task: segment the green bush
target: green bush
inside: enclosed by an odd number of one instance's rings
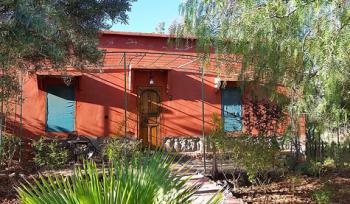
[[[140,154],[141,148],[141,141],[137,140],[126,140],[123,138],[109,138],[105,143],[102,149],[102,155],[110,161],[117,160],[122,160],[129,159],[132,157],[138,156]]]
[[[322,204],[326,204],[331,203],[332,199],[332,196],[334,192],[335,194],[334,189],[326,185],[319,189],[315,190],[312,194],[313,197],[317,203]]]
[[[308,160],[302,163],[297,166],[297,171],[305,175],[312,176],[320,176],[324,172],[324,168],[322,163],[321,162],[317,162],[313,160]]]
[[[236,138],[231,142],[231,146],[230,150],[232,159],[235,164],[246,171],[250,182],[254,184],[259,184],[269,182],[270,179],[268,174],[271,170],[275,170],[282,167],[282,161],[279,159],[280,155],[280,150],[277,143],[276,139],[272,137],[254,136],[241,136]]]
[[[213,156],[212,163],[211,175],[213,179],[218,179],[219,177],[218,163],[219,155],[220,153],[224,153],[225,149],[225,140],[226,134],[224,130],[222,121],[218,114],[214,113],[212,117],[212,120],[213,126],[210,132],[207,137],[209,146]]]
[[[321,141],[323,140],[316,138],[318,139],[309,139],[307,145],[307,158],[311,160],[319,161],[323,163],[328,162],[333,159],[334,163],[330,166],[334,167],[341,168],[350,166],[350,142],[348,141],[344,141],[346,142],[340,144],[336,144],[335,142],[330,143],[324,142]]]
[[[335,153],[333,159],[334,157],[334,162],[336,167],[338,168],[349,167],[350,165],[350,149],[349,144],[343,144],[338,147],[336,147],[334,151]]]
[[[45,178],[41,176],[34,184],[22,185],[17,189],[21,203],[26,204],[40,204],[45,203],[68,204],[78,204],[82,203],[87,204],[137,204],[141,203],[145,204],[170,203],[168,204],[183,203],[191,203],[193,195],[198,186],[187,184],[188,179],[183,179],[172,172],[170,167],[173,164],[174,158],[161,152],[157,152],[149,157],[132,157],[130,163],[117,160],[112,161],[110,167],[103,167],[100,171],[92,160],[84,163],[83,168],[76,168],[73,176],[64,179],[58,176]],[[220,200],[220,196],[216,196],[210,203],[218,203]]]
[[[12,135],[7,134],[3,134],[2,139],[1,137],[0,152],[0,168],[6,166],[11,166],[12,162],[14,159],[20,152],[21,143],[22,143],[20,138]]]
[[[68,162],[69,158],[69,151],[61,146],[60,144],[59,146],[59,141],[56,139],[46,139],[42,137],[38,140],[32,142],[32,146],[34,149],[34,161],[37,166],[40,167],[56,168],[64,166]]]
[[[325,167],[332,168],[336,167],[335,164],[335,163],[334,159],[333,159],[329,157],[327,158],[323,161],[323,166]]]

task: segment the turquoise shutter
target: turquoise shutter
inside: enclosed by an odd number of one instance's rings
[[[75,115],[75,94],[73,86],[51,86],[47,88],[47,96],[46,119],[46,132],[70,132],[74,131]]]
[[[223,90],[222,91],[222,115],[224,127],[225,132],[226,131],[241,131],[242,129],[242,98],[240,88],[227,88]]]

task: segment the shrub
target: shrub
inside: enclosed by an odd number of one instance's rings
[[[210,144],[211,150],[213,154],[212,165],[211,176],[215,179],[219,178],[219,174],[217,162],[218,157],[217,153],[223,153],[225,150],[225,136],[226,136],[221,118],[215,113],[214,113],[212,117],[212,120],[213,126],[208,136],[208,144]]]
[[[217,115],[213,115],[213,120],[214,127],[208,136],[208,140],[212,147],[213,155],[212,175],[215,179],[216,165],[217,152],[224,159],[228,159],[232,161],[235,167],[231,173],[232,181],[235,188],[239,187],[239,182],[244,176],[245,172],[248,176],[249,183],[257,184],[268,183],[273,178],[281,176],[278,171],[282,166],[281,153],[276,137],[266,137],[261,135],[257,136],[247,135],[244,134],[239,136],[231,137],[228,136],[223,129],[223,125],[221,120]],[[225,172],[223,172],[226,179],[227,179]]]
[[[275,138],[269,138],[261,136],[242,136],[234,139],[231,143],[232,158],[236,165],[246,171],[250,182],[254,184],[259,184],[269,182],[269,171],[281,167],[280,152],[277,141],[275,141]]]
[[[345,167],[350,166],[350,142],[348,141],[342,142],[344,143],[337,144],[334,142],[328,143],[323,141],[319,138],[309,138],[308,140],[307,147],[307,151],[306,151],[308,159],[323,162],[327,162],[326,163],[333,159],[334,163],[330,166],[332,167],[342,168]]]
[[[317,203],[324,204],[326,204],[331,203],[332,199],[333,192],[334,193],[335,193],[333,188],[330,187],[326,185],[321,188],[316,190],[312,193],[313,198],[315,199]]]
[[[12,162],[16,155],[17,153],[18,155],[20,151],[21,143],[22,143],[20,138],[12,135],[7,134],[3,134],[2,139],[1,137],[0,152],[0,167],[9,166],[11,166]]]
[[[317,162],[313,160],[308,160],[302,163],[297,166],[297,171],[305,175],[312,176],[319,176],[323,173],[324,169],[324,168],[321,162]]]
[[[69,156],[69,151],[60,145],[58,140],[56,139],[46,139],[42,137],[38,140],[32,142],[32,146],[34,149],[34,161],[37,166],[40,167],[56,168],[64,166],[68,162]]]
[[[140,155],[141,147],[141,141],[137,140],[127,140],[123,138],[109,138],[105,143],[102,149],[102,153],[103,157],[106,157],[109,161],[118,160],[123,160]]]
[[[348,167],[350,164],[350,145],[346,143],[346,144],[339,145],[335,146],[334,155],[333,159],[334,157],[335,166],[338,168]]]
[[[331,168],[335,168],[335,163],[334,159],[333,159],[329,157],[327,158],[323,161],[323,166],[326,167]]]

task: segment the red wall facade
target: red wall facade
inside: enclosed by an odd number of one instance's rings
[[[127,94],[127,129],[128,135],[137,137],[138,131],[137,100],[137,88],[154,86],[160,90],[161,101],[160,132],[160,137],[199,137],[202,133],[202,108],[201,73],[197,71],[177,70],[139,70],[131,68],[131,71],[127,70],[126,74]],[[91,73],[85,72],[76,78],[75,87],[76,106],[75,110],[75,129],[79,135],[104,136],[124,135],[124,115],[124,66],[106,66],[101,68],[102,72]],[[42,83],[52,80],[60,80],[52,76],[41,76],[46,80],[39,80],[39,76],[35,73],[28,73],[24,76],[23,95],[23,135],[27,137],[58,135],[65,136],[65,133],[45,133],[46,113],[46,93]],[[192,41],[185,47],[181,49],[169,46],[167,37],[159,35],[120,33],[109,32],[101,35],[100,40],[100,48],[107,51],[118,51],[133,52],[137,51],[156,52],[165,52],[181,54],[197,54]],[[205,131],[209,132],[212,126],[211,120],[214,113],[221,115],[221,92],[214,87],[215,74],[205,74],[204,80],[205,94]],[[150,71],[154,81],[154,85],[149,85]],[[105,59],[104,64],[112,64],[113,59]],[[19,117],[16,117],[15,122],[19,124]],[[243,113],[250,110],[243,107]],[[243,106],[247,103],[243,99]],[[279,130],[284,129],[280,126]]]

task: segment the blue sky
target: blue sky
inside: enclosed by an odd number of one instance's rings
[[[142,32],[155,32],[155,29],[160,22],[165,22],[166,33],[168,27],[174,20],[179,18],[179,6],[183,0],[138,0],[132,4],[131,12],[128,13],[129,17],[129,25],[115,24],[110,30],[117,31]]]

